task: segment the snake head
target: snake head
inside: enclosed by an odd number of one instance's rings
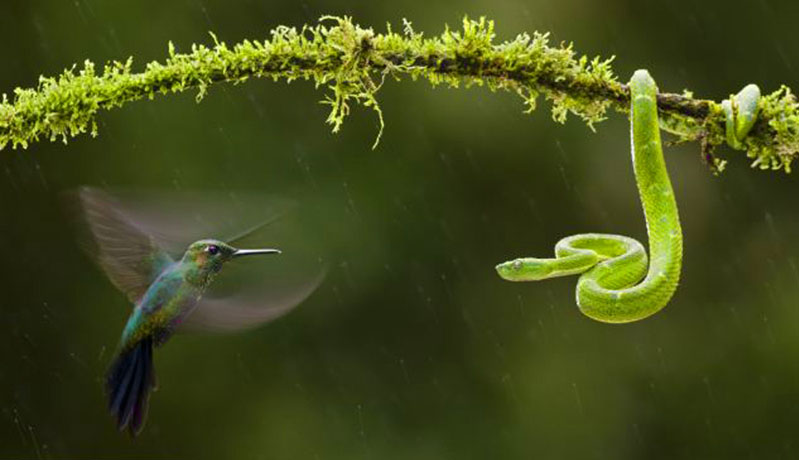
[[[535,281],[548,278],[552,272],[552,266],[550,261],[544,259],[528,258],[521,258],[502,263],[495,267],[499,276],[508,281]]]

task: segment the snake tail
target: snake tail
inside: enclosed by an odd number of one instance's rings
[[[759,87],[754,84],[749,84],[742,89],[737,95],[732,96],[721,104],[726,116],[726,121],[725,132],[727,144],[732,148],[738,150],[745,150],[745,146],[742,142],[754,125],[759,113],[759,102],[761,94]]]

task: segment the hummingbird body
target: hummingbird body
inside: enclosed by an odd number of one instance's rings
[[[143,338],[149,336],[154,337],[156,346],[165,343],[182,321],[193,309],[202,296],[204,286],[196,286],[186,279],[186,265],[180,262],[175,262],[159,275],[145,293],[140,302],[136,304],[123,331],[120,347],[124,349],[129,348]]]
[[[224,260],[214,260],[213,255],[207,253],[209,248],[219,250],[227,244],[216,240],[201,240],[191,245],[180,261],[174,262],[165,254],[158,258],[164,266],[161,272],[147,289],[141,299],[136,304],[123,332],[121,348],[128,348],[146,336],[155,338],[155,345],[161,345],[166,342],[183,320],[190,314],[221,267]],[[228,245],[227,253],[233,254],[237,251]]]
[[[196,307],[204,292],[227,261],[244,255],[280,253],[275,249],[239,250],[221,241],[209,239],[198,241],[190,245],[181,260],[170,263],[167,254],[161,254],[152,259],[160,262],[161,271],[136,304],[124,328],[118,353],[107,376],[106,385],[109,398],[109,408],[116,418],[119,429],[129,428],[131,434],[137,434],[142,427],[146,413],[149,394],[156,386],[152,355],[152,347],[163,345]]]

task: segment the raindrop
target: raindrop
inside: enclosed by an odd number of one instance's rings
[[[505,374],[502,378],[502,383],[507,385],[510,396],[514,403],[519,404],[520,402],[518,397],[512,377],[510,374]]]
[[[29,425],[28,424],[28,429],[33,445],[36,455],[37,459],[41,459],[43,457],[42,456],[38,441],[36,437],[35,432],[33,426]]]
[[[405,364],[405,360],[402,358],[400,358],[399,361],[400,366],[402,370],[405,381],[406,384],[410,384],[409,375]]]
[[[73,4],[76,8],[78,12],[78,14],[84,25],[88,25],[89,22],[87,18],[84,14],[80,4],[79,0],[74,0]]]
[[[585,415],[584,409],[580,392],[578,386],[576,382],[572,382],[572,386],[575,396],[576,403],[578,410],[581,415]]]

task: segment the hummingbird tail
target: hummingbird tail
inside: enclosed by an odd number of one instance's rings
[[[117,421],[117,427],[121,431],[127,428],[132,436],[136,436],[141,431],[146,415],[150,390],[154,389],[156,385],[152,355],[153,347],[153,341],[152,337],[147,337],[120,353],[112,364],[106,378],[106,387],[108,398],[109,409]]]

